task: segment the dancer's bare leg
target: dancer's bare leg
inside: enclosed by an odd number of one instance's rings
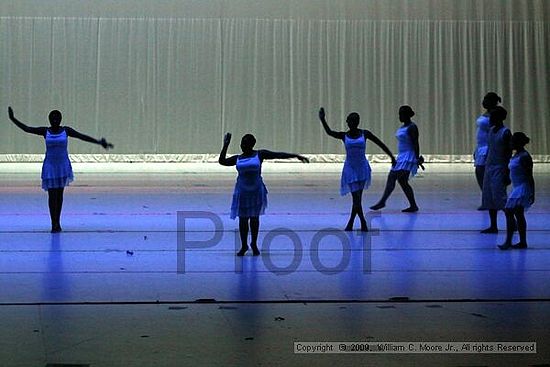
[[[503,244],[498,246],[500,249],[504,250],[509,249],[512,245],[512,241],[513,235],[515,231],[516,225],[514,215],[514,210],[512,209],[505,209],[506,223],[507,224],[506,231],[506,238]]]
[[[352,192],[352,205],[351,210],[350,217],[347,224],[345,228],[345,231],[352,231],[355,218],[357,214],[355,200],[355,194],[356,193]]]
[[[362,203],[362,198],[363,190],[359,190],[353,193],[352,192],[354,205],[356,209],[355,210],[357,214],[359,217],[361,225],[361,231],[365,232],[368,231],[368,228],[366,220],[363,212]]]
[[[378,201],[378,203],[370,207],[370,209],[374,210],[378,210],[383,208],[386,204],[386,202],[389,197],[395,188],[396,183],[398,176],[397,172],[395,171],[390,171],[389,175],[388,176],[385,188],[382,198]]]
[[[61,231],[60,219],[62,210],[63,202],[64,188],[60,188],[58,192],[57,210],[56,213],[58,226],[58,230]]]
[[[490,223],[490,227],[487,228],[481,231],[481,233],[486,234],[491,234],[498,233],[497,216],[498,210],[494,209],[489,209]]]
[[[361,231],[368,232],[368,228],[366,220],[364,216],[362,205],[362,197],[363,189],[352,192],[352,209],[350,217],[347,225],[344,231],[351,231],[353,228],[353,224],[356,216],[360,216],[359,217],[361,224]]]
[[[481,190],[483,190],[483,183],[485,170],[485,166],[476,166],[475,169],[475,174],[477,183]],[[485,210],[485,209],[482,204],[478,208],[478,210]]]
[[[238,251],[237,256],[244,256],[244,255],[248,249],[247,240],[248,242],[249,223],[248,225],[249,218],[247,217],[239,217],[239,229],[241,241],[241,248],[239,252]]]
[[[259,217],[251,217],[250,219],[251,241],[251,246],[253,253],[254,256],[259,256],[260,252],[257,246],[257,242],[260,222],[259,221]]]
[[[412,188],[409,183],[409,179],[410,171],[399,171],[398,177],[398,181],[409,202],[409,207],[401,211],[404,212],[417,212],[419,209],[416,203],[413,189]]]
[[[527,242],[526,235],[527,225],[524,212],[524,208],[522,207],[519,207],[515,208],[514,213],[516,220],[517,228],[519,235],[520,241],[512,247],[521,249],[523,248],[527,248]]]
[[[50,215],[51,223],[51,232],[56,233],[61,232],[60,219],[61,212],[63,200],[63,188],[48,189],[48,203]]]

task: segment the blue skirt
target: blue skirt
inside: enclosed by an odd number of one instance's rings
[[[45,190],[63,188],[71,183],[74,179],[73,171],[69,158],[59,159],[60,160],[52,159],[45,159],[43,163],[41,176],[42,182],[42,188]]]
[[[257,188],[253,190],[244,190],[236,185],[235,188],[232,201],[230,218],[234,219],[237,217],[257,217],[264,214],[267,206],[267,196],[268,192],[262,181]]]
[[[411,176],[415,176],[417,172],[418,166],[418,162],[416,157],[416,153],[413,151],[405,151],[403,152],[399,152],[396,160],[396,164],[390,169],[393,171],[398,171],[402,170],[409,171]]]
[[[371,168],[366,158],[364,161],[349,163],[351,162],[346,161],[343,168],[341,177],[340,194],[343,196],[348,193],[357,191],[365,189],[369,187],[371,182]]]
[[[482,206],[489,209],[501,210],[505,208],[507,201],[506,181],[507,179],[507,168],[504,166],[496,166],[492,165],[490,166],[486,166],[484,176],[482,192]]]
[[[514,186],[506,202],[505,208],[512,209],[518,207],[523,207],[526,211],[531,205],[530,200],[532,193],[530,186],[526,183],[522,183],[521,185]]]

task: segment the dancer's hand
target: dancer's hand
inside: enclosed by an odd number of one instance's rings
[[[392,156],[391,159],[391,164],[393,168],[396,164],[397,163],[395,157]]]
[[[12,106],[8,107],[8,115],[11,121],[12,120],[15,118],[14,115],[13,109],[10,107]]]
[[[425,161],[423,156],[422,155],[418,157],[417,162],[418,167],[419,167],[423,170],[425,170],[425,168],[423,164]]]
[[[325,111],[323,107],[321,107],[318,114],[319,114],[319,118],[321,121],[325,121],[326,115],[325,116]]]
[[[298,155],[297,158],[298,159],[303,163],[308,163],[310,162],[308,158],[304,156]]]
[[[535,195],[534,193],[530,195],[529,199],[529,203],[530,205],[534,204],[535,200]]]
[[[100,143],[100,144],[103,148],[107,150],[115,147],[114,146],[113,144],[107,142],[105,138],[101,138]]]
[[[224,137],[224,143],[223,141],[224,146],[228,146],[230,144],[231,140],[231,135],[232,137],[231,133],[226,133]]]

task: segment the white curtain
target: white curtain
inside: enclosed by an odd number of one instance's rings
[[[215,153],[219,151],[223,132],[234,133],[232,151],[237,152],[240,136],[247,132],[255,134],[261,147],[276,150],[329,155],[343,151],[340,143],[325,136],[317,119],[318,107],[325,106],[331,127],[343,130],[345,117],[351,111],[360,112],[363,127],[369,129],[395,150],[394,132],[398,126],[397,109],[402,104],[410,104],[417,113],[415,118],[420,128],[422,152],[450,160],[470,154],[474,148],[475,120],[481,109],[480,102],[486,91],[494,91],[503,96],[503,104],[509,111],[508,125],[531,136],[530,152],[539,155],[549,155],[549,109],[550,23],[545,21],[353,20],[219,18],[86,18],[20,17],[0,17],[0,99],[3,110],[10,104],[20,119],[32,125],[47,125],[47,113],[54,108],[62,110],[66,124],[94,136],[105,136],[115,144],[114,154],[154,154]],[[6,123],[0,136],[0,154],[7,155],[44,152],[43,142]],[[99,153],[98,147],[72,140],[71,153]],[[370,146],[369,153],[379,153],[380,149]]]

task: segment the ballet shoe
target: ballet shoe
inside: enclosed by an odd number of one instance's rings
[[[379,210],[385,207],[385,204],[381,203],[378,203],[370,207],[371,210]]]
[[[51,229],[51,233],[58,233],[62,232],[62,229],[60,225],[53,225]]]
[[[244,256],[248,249],[248,247],[245,248],[244,246],[239,252],[237,252],[236,256]]]
[[[480,233],[485,234],[494,234],[498,233],[498,228],[492,227],[490,227],[485,229],[481,231],[480,232]]]
[[[361,226],[361,232],[368,232],[369,230],[367,225],[363,226]]]
[[[260,255],[260,251],[259,250],[256,246],[251,246],[252,248],[252,252],[253,256],[258,256]]]
[[[501,245],[498,245],[498,248],[502,250],[506,250],[511,248],[512,247],[511,243],[505,243]]]
[[[416,206],[412,206],[408,208],[402,210],[402,212],[407,213],[413,213],[418,211],[420,209]]]
[[[526,243],[519,242],[511,246],[512,249],[526,249],[528,247]]]
[[[349,231],[353,231],[353,225],[348,224],[345,228],[344,231],[351,232]]]

